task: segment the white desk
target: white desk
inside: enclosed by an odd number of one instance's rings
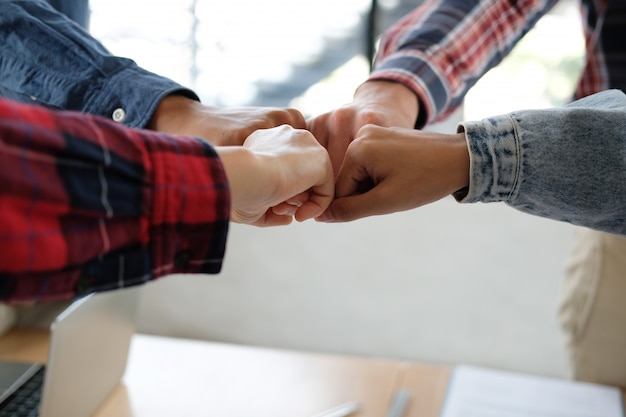
[[[404,386],[412,391],[412,400],[406,417],[437,417],[446,391],[449,372],[448,368],[365,358],[317,354],[142,335],[136,335],[133,339],[126,373],[121,383],[97,412],[96,417],[220,416],[233,417],[311,417],[320,412],[349,401],[361,401],[362,408],[354,417],[384,417],[394,391]],[[0,358],[45,361],[48,343],[46,332],[21,330],[10,332],[0,340]]]
[[[384,417],[394,392],[402,387],[411,391],[411,401],[405,417],[439,417],[450,374],[450,368],[405,362],[320,354],[143,335],[133,337],[127,368],[123,380],[96,413],[94,417],[291,417],[312,417],[320,412],[349,401],[361,401],[361,410],[353,417]],[[48,348],[48,333],[44,331],[32,331],[21,329],[11,331],[0,339],[0,359],[46,362]]]

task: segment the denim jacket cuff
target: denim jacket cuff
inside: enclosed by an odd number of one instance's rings
[[[465,132],[470,156],[470,179],[467,194],[456,196],[457,200],[462,203],[509,201],[513,198],[519,186],[520,170],[520,147],[513,120],[507,115],[488,118],[481,121],[463,122],[457,127],[458,132]]]
[[[191,90],[171,80],[145,70],[132,64],[120,71],[106,80],[104,85],[99,93],[90,99],[83,110],[88,113],[95,114],[110,118],[131,128],[145,128],[148,124],[158,105],[166,96],[174,94],[182,95],[199,101],[199,97]]]

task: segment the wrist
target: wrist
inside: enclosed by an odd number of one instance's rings
[[[454,190],[453,194],[457,199],[466,194],[469,186],[470,176],[470,156],[466,137],[464,131],[456,134],[452,135],[450,143],[451,143],[451,156],[452,158],[451,169],[453,189]]]
[[[198,101],[182,95],[173,94],[165,97],[157,106],[147,126],[148,129],[159,131],[166,133],[179,133],[180,127],[185,125],[185,115],[189,113],[190,109],[199,104]]]
[[[359,86],[355,92],[354,97],[355,101],[369,102],[384,107],[393,111],[405,121],[405,126],[399,127],[413,128],[420,112],[418,96],[410,88],[399,82],[383,80],[369,80]]]
[[[247,192],[246,188],[247,178],[243,171],[253,170],[254,155],[249,149],[242,147],[216,147],[215,149],[220,159],[226,175],[231,196],[231,208],[237,207],[240,202],[240,198]]]
[[[267,199],[271,198],[271,188],[276,184],[273,175],[275,164],[264,155],[257,153],[250,149],[242,146],[219,146],[215,148],[224,168],[228,182],[231,198],[231,209],[239,212],[247,210],[252,206],[256,206],[264,204]]]

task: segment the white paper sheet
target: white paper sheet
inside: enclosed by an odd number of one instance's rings
[[[459,366],[453,370],[441,417],[624,417],[621,391],[617,388],[592,384],[528,375],[469,366]]]

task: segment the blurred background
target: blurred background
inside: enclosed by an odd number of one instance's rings
[[[450,198],[416,210],[344,224],[327,225],[310,222],[266,230],[232,224],[223,272],[215,276],[171,276],[145,286],[140,311],[139,332],[294,349],[425,361],[440,364],[468,363],[553,376],[566,376],[567,366],[563,344],[555,317],[560,283],[574,231],[572,226],[522,214],[501,204],[460,205]],[[304,0],[154,1],[92,0],[91,32],[114,53],[134,59],[138,64],[195,90],[206,104],[225,106],[294,106],[310,117],[350,101],[354,90],[366,77],[378,34],[421,1],[385,0]],[[460,119],[475,119],[523,108],[539,108],[563,104],[570,99],[582,63],[583,47],[579,13],[574,0],[563,0],[549,15],[545,16],[500,66],[489,72],[470,92],[463,107],[447,121],[428,128],[451,133]]]

